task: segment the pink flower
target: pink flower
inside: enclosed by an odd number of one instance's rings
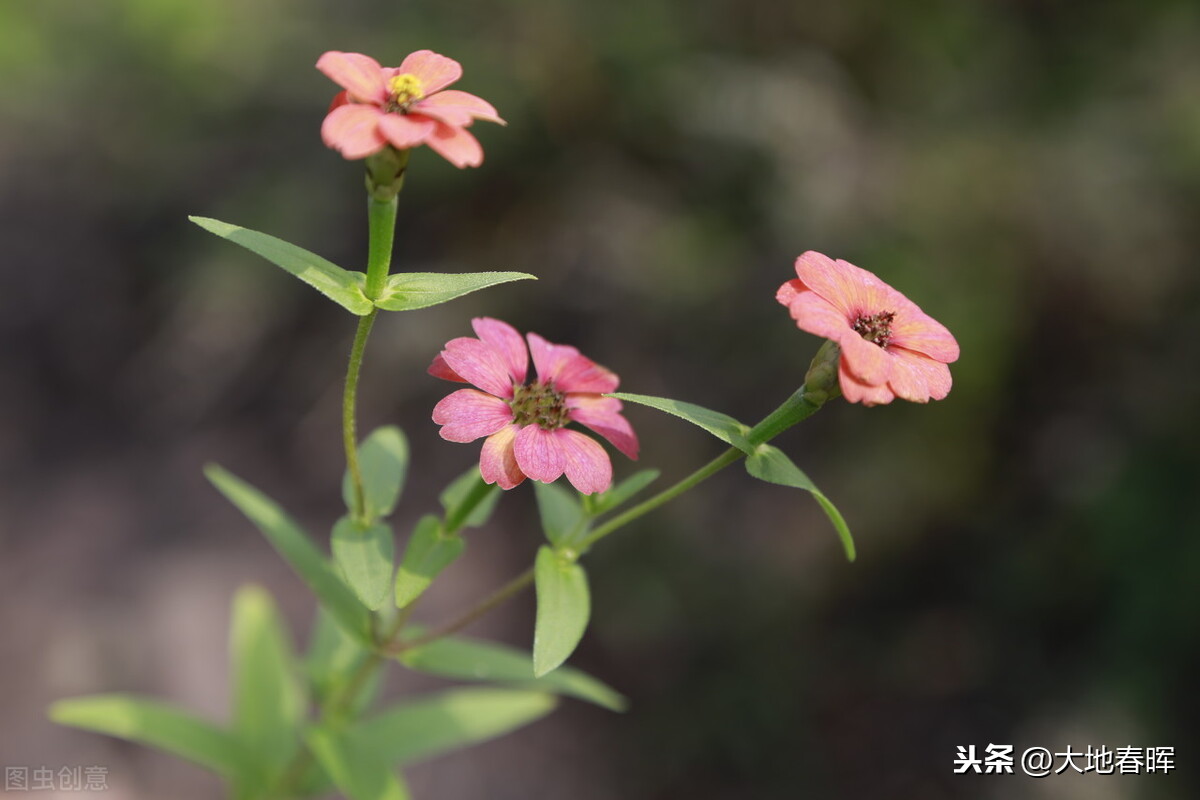
[[[953,382],[947,364],[959,358],[959,346],[951,333],[907,298],[869,272],[842,260],[835,261],[813,250],[800,255],[795,264],[799,279],[782,284],[776,299],[788,308],[799,329],[833,340],[840,346],[839,383],[846,400],[870,405],[889,403],[896,397],[917,402],[946,398]]]
[[[621,401],[601,395],[616,390],[619,380],[615,374],[580,354],[574,347],[549,343],[533,332],[527,335],[528,347],[514,328],[496,319],[476,318],[471,323],[479,338],[460,337],[449,341],[427,370],[436,377],[474,384],[478,389],[459,389],[441,400],[433,410],[432,420],[441,426],[440,435],[448,441],[467,442],[486,436],[479,465],[484,480],[510,490],[528,477],[549,484],[565,474],[574,487],[585,495],[606,490],[611,485],[612,467],[608,455],[594,439],[565,426],[574,421],[598,433],[631,459],[637,459],[639,444],[635,433],[621,414]],[[536,380],[526,383],[530,351],[536,371]]]
[[[477,118],[505,124],[491,104],[476,96],[462,91],[444,89],[462,76],[462,67],[457,61],[428,50],[422,50],[409,54],[398,68],[385,68],[367,55],[329,51],[319,58],[316,67],[345,90],[335,97],[321,130],[323,141],[349,159],[361,159],[380,151],[389,144],[399,150],[426,144],[457,167],[478,166],[483,161],[481,144],[465,129]]]

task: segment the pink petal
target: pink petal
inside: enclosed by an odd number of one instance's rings
[[[843,395],[848,402],[860,402],[867,406],[890,403],[894,399],[895,395],[886,385],[870,386],[857,381],[845,368],[845,362],[843,358],[839,371],[839,382]]]
[[[460,337],[448,342],[441,354],[448,367],[474,385],[500,398],[511,398],[513,394],[513,381],[504,357],[496,348],[482,341],[467,337]]]
[[[799,328],[807,332],[830,339],[837,340],[848,333],[858,336],[853,330],[844,314],[826,299],[812,291],[796,292],[789,305],[789,312]]]
[[[622,407],[621,401],[614,398],[575,394],[569,394],[566,399],[566,405],[570,409],[569,418],[591,429],[606,439],[625,455],[634,460],[638,459],[639,441],[630,424],[619,412]]]
[[[378,123],[384,113],[374,106],[359,104],[350,104],[337,107],[325,117],[321,130],[322,138],[326,145],[337,150],[346,158],[352,160],[363,158],[381,150],[387,144],[379,132]]]
[[[424,93],[428,96],[457,81],[462,76],[462,68],[459,62],[429,50],[420,50],[408,55],[398,68],[394,70],[395,74],[412,74],[422,81]]]
[[[556,436],[564,430],[548,431],[534,425],[527,425],[518,431],[515,438],[514,447],[515,458],[522,472],[530,478],[547,483],[553,482],[562,475],[564,468],[564,455],[561,443]]]
[[[581,433],[567,429],[560,429],[551,433],[562,454],[564,472],[572,485],[582,494],[591,494],[607,490],[612,482],[612,465],[607,453],[596,441]]]
[[[438,122],[434,131],[425,141],[428,146],[458,168],[479,166],[483,160],[483,150],[477,139],[463,128]]]
[[[413,104],[412,109],[451,125],[464,126],[471,124],[476,118],[501,124],[506,124],[497,114],[496,110],[491,104],[475,95],[457,90],[446,90],[427,97]]]
[[[495,433],[513,421],[513,414],[508,404],[500,398],[472,389],[460,389],[442,399],[434,408],[432,418],[435,423],[443,426],[439,433],[443,439],[456,442],[469,442]]]
[[[841,369],[853,375],[858,381],[873,386],[883,385],[889,377],[891,366],[890,357],[887,351],[875,344],[864,339],[852,330],[848,330],[837,339],[842,351],[840,365]]]
[[[396,113],[387,113],[382,115],[379,121],[379,127],[381,132],[393,146],[399,149],[407,149],[419,145],[431,136],[436,126],[436,122],[424,117],[400,114]]]
[[[351,102],[348,91],[343,90],[335,95],[327,111],[327,113],[343,105],[345,105]]]
[[[794,279],[784,283],[777,291],[776,299],[781,304],[785,306],[789,306],[795,297],[802,292],[810,291],[801,280]]]
[[[931,399],[941,400],[947,396],[952,386],[952,380],[949,368],[946,364],[921,354],[892,346],[888,351],[892,361],[892,367],[888,382],[889,388],[898,396],[906,400],[923,403]]]
[[[435,377],[450,381],[466,383],[467,381],[451,369],[441,354],[439,353],[433,360],[426,372]]]
[[[508,425],[490,436],[484,443],[481,453],[480,468],[482,479],[489,484],[498,484],[503,490],[511,489],[523,482],[526,476],[521,470],[516,461],[513,444],[518,428],[514,425]]]
[[[871,315],[881,312],[896,310],[889,301],[894,290],[873,274],[843,260],[835,260],[814,251],[809,251],[798,257],[795,267],[800,280],[810,289],[828,301],[850,321],[861,315]]]
[[[381,104],[387,99],[386,82],[383,69],[378,62],[366,55],[333,51],[322,54],[315,66],[332,80],[345,89],[356,99],[361,102]]]
[[[577,392],[586,393],[605,393],[615,391],[619,385],[619,378],[615,373],[581,355],[577,355],[567,361],[560,372],[556,381],[556,388],[560,391],[571,393]]]
[[[549,342],[535,333],[531,333],[526,336],[534,363],[537,376],[540,382],[547,384],[557,384],[559,376],[562,371],[571,360],[582,356],[576,348],[566,345],[557,345]]]
[[[479,339],[490,345],[502,355],[507,363],[510,374],[515,382],[519,384],[524,383],[527,376],[529,354],[524,340],[515,328],[499,320],[481,317],[472,320],[472,326]]]
[[[958,343],[953,335],[941,324],[923,312],[913,303],[905,298],[906,305],[900,308],[891,326],[892,337],[891,341],[894,346],[922,353],[939,361],[949,363],[957,360],[960,354]]]

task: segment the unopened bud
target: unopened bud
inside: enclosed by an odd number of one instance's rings
[[[805,376],[803,399],[818,406],[841,395],[839,379],[839,365],[841,353],[839,345],[831,340],[827,340],[816,353]]]
[[[399,150],[389,146],[366,158],[366,177],[365,182],[368,193],[375,200],[386,202],[394,198],[402,188],[410,153],[409,149]]]

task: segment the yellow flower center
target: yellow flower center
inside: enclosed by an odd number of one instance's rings
[[[390,78],[387,85],[391,95],[388,105],[388,110],[404,113],[413,103],[422,99],[425,95],[423,82],[415,75],[408,73],[401,73]]]

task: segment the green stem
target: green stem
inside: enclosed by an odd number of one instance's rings
[[[351,351],[346,377],[343,398],[343,438],[346,458],[353,488],[353,516],[360,521],[366,521],[365,497],[362,476],[358,458],[356,411],[357,387],[366,343],[379,309],[373,309],[367,315],[360,318]]]
[[[534,582],[534,569],[531,567],[495,591],[479,603],[452,621],[414,639],[392,644],[386,648],[387,652],[396,655],[413,648],[433,642],[452,634],[466,627]]]
[[[368,199],[369,237],[368,263],[366,282],[364,293],[371,300],[378,299],[383,291],[390,269],[395,225],[398,205],[396,195],[382,201],[373,197]]]

